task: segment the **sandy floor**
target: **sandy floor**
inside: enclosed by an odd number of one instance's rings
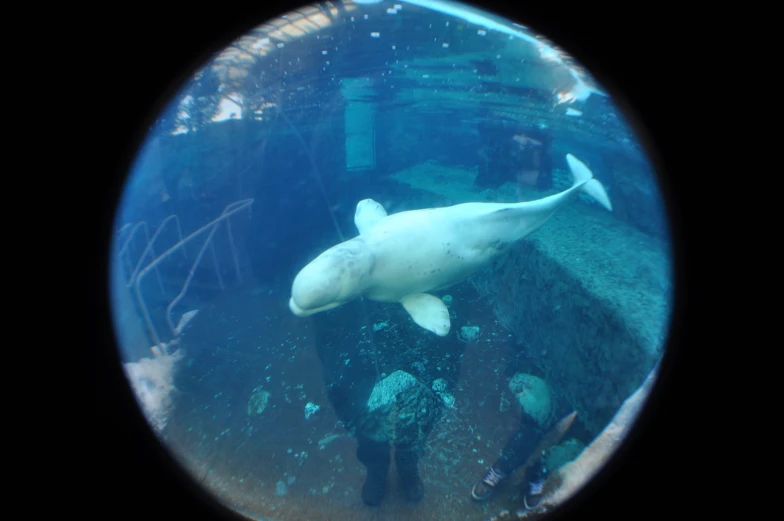
[[[502,392],[508,400],[507,379],[503,376],[508,350],[496,345],[508,336],[468,283],[451,289],[459,321],[481,326],[481,337],[466,345],[455,395],[457,410],[447,410],[432,433],[419,469],[427,488],[421,504],[408,504],[399,493],[393,463],[385,499],[380,507],[372,508],[363,505],[360,495],[365,473],[355,456],[356,442],[343,429],[326,396],[321,364],[308,333],[312,323],[292,316],[280,295],[264,291],[226,296],[223,304],[202,310],[183,336],[182,347],[186,353],[175,382],[179,390],[176,407],[164,434],[169,445],[195,477],[226,504],[253,517],[284,520],[487,519],[507,508],[513,512],[521,506],[522,479],[515,477],[489,502],[478,504],[468,496],[472,485],[495,459],[504,443],[518,425],[519,413],[515,404],[501,412]],[[260,416],[250,417],[246,408],[252,389],[261,383],[271,394],[268,406]],[[321,407],[310,419],[305,419],[304,408],[309,401]]]

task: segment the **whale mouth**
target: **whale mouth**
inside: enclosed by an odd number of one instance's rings
[[[343,302],[335,302],[319,307],[305,310],[297,305],[292,297],[289,302],[289,306],[292,312],[297,316],[303,317],[307,316],[327,310],[335,308],[343,304]]]

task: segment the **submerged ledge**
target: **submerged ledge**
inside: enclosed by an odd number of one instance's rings
[[[671,290],[670,254],[664,240],[647,234],[582,197],[578,201],[560,210],[541,228],[512,247],[486,270],[472,277],[471,282],[483,296],[492,302],[496,316],[518,339],[537,370],[546,378],[558,396],[557,414],[562,415],[574,409],[592,434],[597,435],[608,423],[626,398],[638,388],[661,355],[665,344],[670,312]],[[432,163],[424,163],[396,173],[390,177],[416,191],[417,205],[444,206],[466,202],[511,202],[539,199],[559,190],[541,191],[506,183],[497,190],[483,190],[472,185],[477,169],[446,167]],[[568,172],[555,171],[556,187],[563,185]]]

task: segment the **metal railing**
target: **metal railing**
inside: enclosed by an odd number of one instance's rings
[[[117,253],[130,275],[125,283],[128,289],[133,291],[141,313],[153,343],[153,347],[159,346],[165,352],[165,345],[161,340],[152,320],[143,295],[140,289],[140,283],[154,270],[161,290],[165,294],[162,278],[158,269],[159,264],[176,253],[181,252],[184,259],[188,260],[186,245],[195,241],[206,234],[206,238],[191,265],[190,270],[178,294],[166,307],[166,319],[172,335],[176,336],[179,330],[172,319],[172,310],[184,297],[206,251],[210,249],[216,274],[221,290],[226,288],[220,270],[213,240],[221,225],[225,224],[237,278],[241,283],[242,277],[231,225],[230,217],[245,209],[249,212],[254,199],[245,199],[229,204],[217,218],[183,238],[179,217],[172,214],[162,221],[154,234],[150,238],[148,225],[144,221],[134,224],[126,224],[118,230],[120,247]],[[174,223],[179,241],[158,256],[155,252],[155,244],[163,231],[170,223]],[[134,238],[138,233],[142,233],[146,241],[145,248],[134,265],[131,258],[130,247]]]

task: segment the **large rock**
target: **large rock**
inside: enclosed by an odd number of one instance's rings
[[[367,412],[358,419],[358,430],[364,436],[379,442],[389,441],[399,445],[421,447],[443,410],[443,401],[435,392],[424,385],[413,376],[405,371],[399,370],[379,381],[375,386],[367,402]]]

